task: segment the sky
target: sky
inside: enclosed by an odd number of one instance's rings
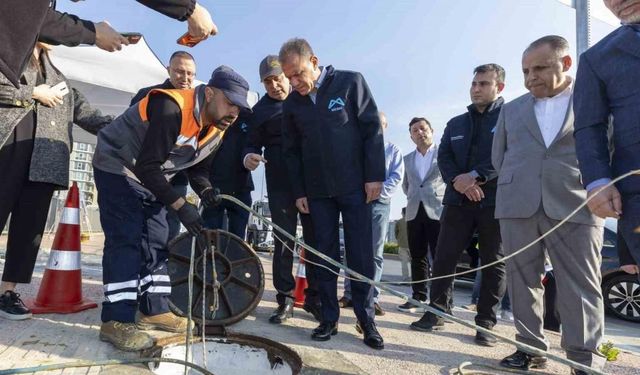
[[[469,104],[469,87],[475,66],[491,62],[501,64],[506,69],[506,85],[503,96],[508,102],[526,92],[521,71],[521,53],[530,42],[545,35],[554,34],[563,36],[575,47],[575,10],[565,4],[571,0],[336,0],[312,1],[288,0],[199,0],[209,10],[220,33],[190,49],[174,43],[186,30],[186,24],[165,17],[131,0],[88,0],[76,3],[63,0],[57,2],[58,9],[95,21],[108,20],[116,30],[123,32],[140,32],[165,66],[171,53],[178,49],[186,49],[194,55],[197,65],[197,78],[206,82],[214,68],[222,64],[231,66],[246,78],[251,88],[262,96],[265,92],[258,75],[258,64],[267,54],[276,54],[283,42],[293,37],[303,37],[309,41],[322,65],[332,65],[338,69],[360,71],[364,76],[379,108],[387,114],[389,126],[384,139],[397,145],[406,154],[416,149],[409,137],[408,122],[412,117],[427,117],[434,127],[437,144],[448,119],[464,112]],[[617,27],[616,19],[604,7],[600,0],[592,0],[592,12],[602,16],[608,23],[593,18],[591,41],[595,43]],[[391,219],[398,218],[407,200],[399,187],[392,200]],[[266,195],[263,169],[259,168],[253,174],[255,185],[254,200]],[[570,73],[575,75],[575,64]]]

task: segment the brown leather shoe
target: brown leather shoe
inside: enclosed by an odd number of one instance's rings
[[[137,329],[136,325],[133,323],[126,323],[114,321],[110,321],[108,322],[102,323],[99,335],[100,340],[109,342],[119,349],[126,351],[138,351],[151,348],[154,343],[152,338],[148,334]]]
[[[343,297],[338,300],[338,304],[340,308],[345,308],[352,307],[353,305],[351,300],[343,296]]]
[[[137,315],[136,324],[139,330],[158,330],[179,333],[187,333],[187,318],[177,316],[172,312],[167,312],[161,314],[148,316],[141,313]],[[195,327],[194,320],[191,323],[191,329]]]

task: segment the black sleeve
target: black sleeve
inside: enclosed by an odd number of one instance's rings
[[[168,207],[182,196],[177,194],[162,172],[161,166],[167,159],[170,152],[173,148],[180,133],[181,123],[181,111],[176,102],[164,95],[154,95],[150,98],[147,110],[149,125],[136,164],[133,171],[144,186],[148,189],[161,201]]]
[[[141,100],[150,92],[152,88],[150,87],[146,88],[144,88],[139,90],[131,100],[130,105],[131,106],[135,105],[137,103]]]
[[[241,160],[244,161],[245,156],[250,153],[262,154],[262,150],[264,146],[264,127],[265,121],[260,120],[260,113],[254,110],[253,114],[247,118],[247,123],[249,128],[247,137],[246,144],[242,153]]]
[[[103,115],[99,109],[92,108],[82,93],[72,87],[71,90],[73,95],[74,105],[74,109],[73,122],[86,131],[94,135],[97,135],[98,131],[113,121],[113,116]]]
[[[475,170],[481,177],[486,182],[497,178],[498,174],[495,168],[493,167],[491,157],[491,143],[485,147],[489,147],[489,151],[486,155],[485,159],[481,160],[477,160],[475,165],[471,166],[470,170]],[[493,138],[493,133],[491,133],[491,141]],[[494,127],[491,129],[495,129],[495,125]]]
[[[135,0],[138,2],[166,16],[182,21],[187,20],[193,12],[196,4],[196,0]]]
[[[385,182],[385,160],[384,143],[378,110],[369,88],[364,78],[361,74],[357,74],[356,87],[356,113],[361,135],[363,140],[364,164],[364,174],[365,182]]]
[[[447,184],[451,184],[454,178],[463,172],[460,170],[455,161],[455,156],[451,146],[450,133],[451,122],[449,122],[445,128],[438,148],[437,163],[444,181]]]
[[[189,183],[196,194],[200,196],[203,191],[208,188],[212,187],[210,180],[210,173],[212,164],[214,159],[216,155],[216,152],[213,152],[203,160],[195,165],[187,169],[187,174],[189,179]]]
[[[295,199],[306,197],[306,193],[304,183],[304,173],[302,161],[301,136],[297,128],[292,114],[288,108],[287,101],[284,102],[283,109],[282,134],[282,144],[283,156],[290,179],[289,179]]]
[[[39,41],[55,45],[62,44],[68,46],[76,46],[80,44],[95,44],[96,31],[93,22],[80,19],[77,16],[59,12],[50,7],[42,24],[38,38]]]

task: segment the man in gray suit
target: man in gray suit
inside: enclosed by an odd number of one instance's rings
[[[504,105],[497,124],[493,144],[492,161],[499,174],[495,215],[499,219],[505,255],[511,254],[535,240],[566,217],[586,199],[587,193],[582,187],[573,134],[574,117],[571,105],[573,79],[566,74],[572,64],[568,43],[563,37],[551,35],[535,40],[523,53],[522,64],[525,82],[528,93]],[[543,292],[542,280],[546,251],[554,268],[557,281],[558,309],[562,323],[562,345],[569,359],[597,369],[603,369],[605,358],[597,351],[603,335],[603,300],[600,288],[600,250],[602,243],[602,220],[596,217],[585,207],[555,231],[519,255],[507,260],[507,277],[517,332],[515,340],[548,351],[549,345],[543,331]],[[519,350],[502,360],[502,366],[521,369],[546,367],[546,357],[530,355]],[[574,369],[573,374],[584,373]]]
[[[426,118],[412,118],[409,124],[409,128],[411,139],[416,145],[416,149],[404,157],[405,171],[402,186],[408,201],[406,209],[406,214],[408,241],[411,257],[411,273],[413,282],[426,279],[430,276],[430,262],[435,256],[435,250],[440,229],[439,221],[442,211],[442,201],[446,187],[443,180],[437,164],[438,148],[433,143],[433,129]],[[412,298],[426,303],[427,297],[427,282],[412,283],[413,294]],[[408,301],[397,308],[401,311],[408,312],[425,312],[424,308]]]

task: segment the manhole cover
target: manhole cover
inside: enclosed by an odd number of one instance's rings
[[[202,319],[202,302],[205,298],[205,326],[226,326],[241,320],[254,310],[261,298],[264,290],[264,272],[260,260],[254,251],[240,238],[228,232],[219,230],[206,230],[203,235],[205,241],[196,241],[192,303],[192,316],[198,324]],[[192,242],[192,237],[187,233],[183,233],[169,243],[169,261],[168,270],[172,284],[172,292],[170,298],[170,307],[176,313],[183,316],[187,315],[189,289],[188,284],[189,266]],[[214,313],[209,307],[213,305],[214,297],[211,250],[215,250],[214,254],[218,282],[220,283],[218,303],[219,307]],[[203,272],[203,262],[206,262],[206,276]],[[202,280],[206,280],[204,289]],[[209,247],[205,246],[208,242]]]

